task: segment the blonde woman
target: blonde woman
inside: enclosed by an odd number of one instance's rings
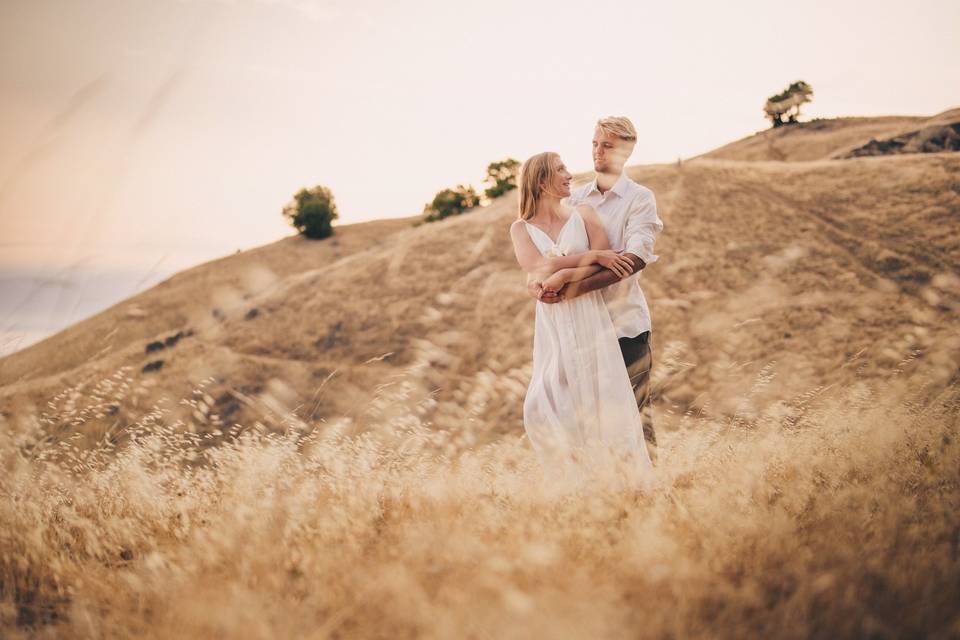
[[[549,303],[539,299],[536,303],[533,352],[533,371],[524,402],[524,429],[549,478],[579,480],[586,477],[583,461],[597,461],[601,468],[610,470],[611,452],[626,463],[617,467],[643,470],[652,467],[640,426],[640,415],[610,314],[599,289]],[[540,281],[543,291],[556,292],[605,268],[623,278],[631,274],[633,265],[629,258],[611,249],[604,226],[593,206],[585,203],[570,207],[562,201],[570,195],[571,176],[557,152],[543,152],[528,159],[521,167],[519,179],[519,215],[510,230],[517,261],[530,280]]]

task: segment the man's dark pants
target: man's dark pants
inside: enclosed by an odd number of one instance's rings
[[[650,331],[645,331],[635,337],[619,337],[619,344],[640,413],[642,429],[649,453],[652,461],[656,462],[657,450],[657,445],[652,416],[652,409],[650,401],[650,376],[652,365],[652,354],[650,344]]]

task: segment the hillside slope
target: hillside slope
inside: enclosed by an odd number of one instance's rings
[[[534,304],[524,293],[524,278],[515,262],[507,228],[516,215],[515,191],[484,209],[415,228],[406,221],[381,221],[339,228],[336,238],[314,243],[293,237],[259,249],[198,266],[22,352],[0,360],[0,408],[11,427],[40,417],[57,437],[71,434],[82,416],[84,434],[92,438],[119,431],[156,403],[163,403],[192,430],[217,435],[232,424],[306,428],[335,423],[353,430],[405,420],[458,433],[458,447],[522,432],[522,401],[530,373]],[[635,166],[627,173],[655,191],[665,228],[657,244],[661,259],[639,278],[653,310],[657,416],[666,430],[676,416],[691,411],[751,417],[779,410],[843,381],[902,379],[917,372],[934,391],[957,375],[960,342],[955,329],[960,310],[960,155],[942,153],[805,162],[736,161],[704,157],[680,164]],[[851,138],[844,132],[829,146],[840,149]],[[169,338],[172,344],[147,352],[147,345]]]
[[[696,157],[701,158],[752,161],[809,161],[841,157],[875,139],[885,139],[934,125],[942,125],[960,122],[960,107],[927,117],[901,116],[871,117],[853,117],[815,120],[761,131]]]
[[[279,279],[321,267],[364,248],[378,239],[410,226],[414,218],[399,218],[338,226],[335,237],[324,241],[312,241],[295,234],[273,243],[206,262],[177,273],[147,290],[124,300],[41,341],[0,359],[0,386],[66,372],[86,362],[96,360],[108,352],[161,337],[171,328],[205,323],[219,306],[228,307],[238,299],[269,286]]]

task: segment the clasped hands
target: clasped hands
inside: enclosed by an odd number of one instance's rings
[[[535,279],[528,282],[528,292],[542,302],[553,303],[576,297],[575,293],[571,296],[568,287],[574,268],[566,268],[557,271],[545,279],[541,280]],[[587,252],[589,264],[598,264],[614,272],[621,278],[628,276],[633,272],[633,263],[623,255],[623,251],[605,250],[592,250]]]

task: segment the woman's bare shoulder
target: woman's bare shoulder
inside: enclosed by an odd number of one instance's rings
[[[584,219],[593,222],[600,222],[599,215],[595,209],[588,203],[581,203],[574,206],[580,212]]]
[[[521,236],[525,233],[525,229],[522,227],[527,223],[522,219],[518,218],[511,224],[510,229],[510,235],[516,237]]]

